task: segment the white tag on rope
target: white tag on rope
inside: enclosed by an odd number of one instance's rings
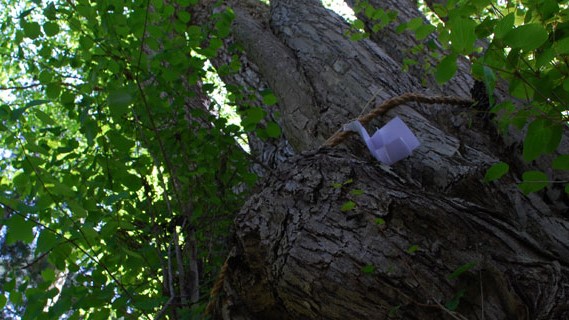
[[[357,132],[363,139],[371,153],[377,160],[387,165],[391,165],[400,160],[410,155],[412,151],[418,147],[420,143],[416,137],[399,117],[395,117],[380,129],[379,129],[370,137],[366,130],[358,120],[352,122],[344,126],[343,130]]]

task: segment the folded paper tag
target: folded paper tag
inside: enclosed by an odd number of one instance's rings
[[[379,161],[387,165],[391,165],[400,160],[410,155],[412,151],[421,144],[411,131],[399,117],[395,117],[380,129],[378,129],[371,138],[366,130],[358,120],[352,122],[344,126],[344,131],[353,131],[359,133],[365,142],[372,155]]]

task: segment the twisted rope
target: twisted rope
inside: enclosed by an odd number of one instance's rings
[[[221,269],[218,277],[210,292],[210,300],[205,310],[205,315],[212,315],[218,298],[223,287],[228,267],[228,260],[230,259],[226,259]]]
[[[452,96],[428,96],[423,94],[413,93],[405,93],[405,94],[391,98],[376,107],[367,114],[359,117],[356,119],[364,126],[370,123],[374,119],[381,115],[383,115],[396,106],[410,102],[417,102],[429,104],[444,104],[469,107],[474,104],[475,101],[468,99]],[[354,133],[350,131],[341,131],[341,129],[324,142],[323,146],[332,147],[341,143],[350,135]]]

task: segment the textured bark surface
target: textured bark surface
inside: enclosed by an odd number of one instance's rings
[[[263,184],[262,191],[246,204],[236,221],[238,245],[234,257],[230,260],[231,276],[227,279],[254,317],[261,319],[280,317],[290,319],[382,319],[393,313],[402,319],[443,319],[463,316],[469,319],[561,319],[569,317],[566,292],[569,288],[569,262],[566,236],[569,226],[567,222],[555,218],[543,219],[540,224],[519,221],[516,208],[508,205],[508,196],[492,187],[472,180],[478,191],[473,201],[422,189],[413,182],[386,167],[339,150],[324,149],[294,158]],[[462,291],[463,295],[456,313],[445,310],[443,306]],[[454,270],[467,263],[476,263],[473,268],[455,279],[448,279]],[[351,200],[357,205],[353,210],[342,211],[342,205]],[[365,266],[373,266],[373,272],[364,273]],[[384,224],[377,224],[378,217],[384,220]]]
[[[461,66],[457,77],[442,89],[432,82],[423,87],[420,74],[402,72],[401,57],[414,43],[408,34],[389,33],[356,42],[348,40],[344,33],[349,27],[340,17],[322,7],[319,1],[272,0],[269,14],[255,15],[247,8],[235,7],[234,37],[244,48],[255,75],[270,87],[278,97],[283,129],[292,146],[300,153],[271,172],[236,218],[235,245],[229,259],[223,290],[217,300],[215,318],[232,319],[383,319],[389,316],[406,319],[569,319],[568,291],[569,287],[569,231],[568,200],[557,184],[538,194],[523,195],[516,186],[524,170],[550,168],[550,158],[527,165],[519,159],[521,133],[501,137],[493,125],[469,108],[415,103],[397,107],[371,125],[381,126],[396,115],[400,116],[418,137],[422,145],[410,157],[390,167],[383,166],[371,157],[359,139],[351,138],[335,149],[318,149],[320,145],[344,124],[369,110],[375,104],[406,92],[417,92],[468,97],[472,81],[467,66]],[[487,184],[481,182],[488,167],[499,160],[511,164],[511,173],[498,182]],[[410,1],[371,1],[375,4],[398,10],[400,19],[411,19],[421,14]],[[456,269],[470,263],[473,267],[455,278],[449,277]],[[551,180],[568,181],[567,174],[550,171]],[[451,312],[445,305],[461,297],[457,309]],[[349,200],[356,205],[351,211],[341,209]],[[565,136],[560,150],[569,150]]]

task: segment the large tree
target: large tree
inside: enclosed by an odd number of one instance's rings
[[[483,109],[465,107],[464,101],[450,102],[446,105],[408,95],[398,105],[371,123],[379,126],[398,115],[413,129],[422,144],[411,157],[390,167],[378,164],[357,139],[346,138],[341,147],[331,148],[324,142],[348,122],[368,112],[385,100],[406,93],[453,96],[467,100],[474,85],[468,60],[459,59],[456,75],[442,87],[422,68],[412,68],[405,72],[405,58],[434,64],[433,53],[448,54],[433,37],[426,38],[430,47],[422,47],[411,32],[395,32],[395,25],[424,19],[414,1],[365,1],[386,19],[396,13],[397,23],[360,41],[353,41],[345,35],[350,26],[318,1],[271,1],[269,14],[259,5],[253,9],[235,4],[234,39],[243,45],[249,63],[253,64],[277,96],[284,135],[299,154],[273,170],[243,207],[236,218],[235,244],[228,260],[224,286],[217,305],[216,315],[224,318],[266,318],[381,319],[393,316],[408,319],[468,318],[475,319],[562,319],[568,317],[566,300],[568,245],[567,196],[557,184],[538,194],[524,194],[516,185],[526,170],[548,170],[550,180],[568,181],[565,172],[553,172],[547,160],[528,163],[521,158],[521,133],[499,131]],[[500,161],[510,164],[510,174],[499,182],[483,183],[487,168]],[[363,8],[360,17],[370,31],[378,22]],[[566,132],[564,128],[560,151],[567,152]],[[500,94],[502,100],[513,99]],[[498,84],[498,93],[505,89]]]
[[[360,20],[351,24],[316,0],[228,1],[131,1],[63,1],[21,6],[2,27],[10,41],[2,46],[3,63],[9,76],[2,87],[16,96],[2,107],[2,140],[10,154],[3,162],[4,177],[0,197],[8,229],[4,240],[25,260],[3,272],[2,288],[13,311],[31,319],[39,316],[183,318],[200,317],[210,299],[209,315],[217,319],[369,319],[393,317],[405,319],[568,319],[569,257],[567,175],[569,146],[564,116],[566,92],[566,6],[552,1],[522,1],[501,7],[490,1],[429,1],[421,9],[415,1],[346,1]],[[344,125],[358,118],[370,131],[397,116],[404,120],[422,144],[409,157],[390,166],[377,162],[358,136],[341,133]],[[217,73],[225,85],[228,100],[241,118],[241,128],[222,118],[206,68]],[[426,6],[439,25],[434,26],[425,18]],[[246,135],[248,151],[239,143]]]

